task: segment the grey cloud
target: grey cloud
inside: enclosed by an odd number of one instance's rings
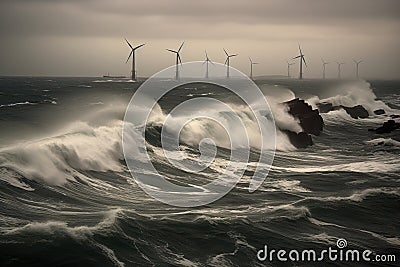
[[[190,30],[185,28],[189,25],[197,25],[197,28],[207,28],[225,24],[270,25],[313,25],[331,27],[356,28],[371,29],[399,23],[400,0],[351,0],[337,0],[333,1],[325,0],[280,0],[266,1],[262,0],[246,1],[229,0],[212,1],[208,0],[198,1],[167,0],[163,1],[147,1],[143,0],[135,1],[124,0],[108,1],[103,0],[97,1],[92,0],[74,1],[58,0],[54,1],[48,0],[31,1],[18,0],[2,2],[0,33],[5,34],[16,35],[20,34],[29,35],[41,34],[50,35],[80,35],[113,36],[119,32],[126,32],[133,29],[144,36],[149,37],[149,27],[158,36],[163,36],[164,30],[157,30],[157,26],[164,29],[164,25],[169,24],[180,30],[187,30],[191,37]]]
[[[363,66],[367,75],[398,77],[400,73],[398,53],[400,42],[400,1],[396,0],[205,0],[163,0],[159,1],[133,0],[1,0],[0,5],[0,35],[3,41],[0,53],[0,74],[43,74],[48,73],[66,75],[101,73],[113,69],[121,73],[128,67],[122,63],[127,56],[122,37],[126,36],[134,41],[145,41],[150,44],[141,52],[141,56],[147,56],[146,64],[142,65],[142,70],[149,75],[170,63],[169,55],[161,52],[166,47],[184,39],[188,41],[184,53],[185,60],[197,60],[206,46],[211,54],[223,56],[220,49],[224,45],[241,54],[250,53],[260,61],[268,62],[267,73],[278,73],[285,70],[286,59],[297,52],[297,43],[301,42],[310,57],[310,66],[309,75],[319,76],[320,56],[332,58],[343,57],[362,57],[376,62],[377,66],[369,65]],[[246,56],[235,59],[236,66],[247,68],[248,60]],[[154,51],[159,51],[156,58]]]

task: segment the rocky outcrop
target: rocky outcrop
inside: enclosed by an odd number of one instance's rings
[[[295,147],[300,148],[305,148],[313,144],[311,135],[320,135],[323,130],[324,122],[318,111],[313,109],[310,105],[303,100],[298,98],[293,99],[293,100],[283,103],[288,106],[289,110],[288,109],[289,114],[298,119],[303,130],[302,132],[298,133],[292,131],[286,130],[282,130],[288,137],[290,141]]]
[[[351,117],[356,119],[361,118],[368,118],[369,114],[367,110],[361,105],[357,105],[352,107],[342,106],[344,105],[335,106],[331,103],[323,102],[324,103],[319,103],[317,104],[318,108],[321,113],[327,113],[336,110],[344,109]]]
[[[368,112],[364,107],[360,105],[357,105],[353,107],[339,106],[342,108],[353,118],[357,119],[360,118],[367,118],[369,117],[369,113]]]
[[[374,114],[377,115],[381,115],[385,114],[385,111],[382,109],[376,109],[378,110],[374,110]]]
[[[400,142],[400,122],[395,122],[397,121],[391,119],[383,123],[383,125],[375,129],[369,129],[367,130],[373,132],[376,134],[382,136],[387,139],[391,139]]]
[[[324,123],[322,118],[320,115],[318,110],[313,110],[311,106],[303,100],[298,98],[296,98],[290,101],[285,102],[289,108],[289,113],[294,117],[299,119],[300,125],[304,131],[309,134],[318,135],[322,132]]]
[[[293,146],[294,146],[297,148],[306,148],[309,146],[313,145],[313,141],[311,135],[304,132],[297,133],[287,130],[282,131],[287,135],[289,139]]]
[[[386,122],[384,122],[382,126],[375,129],[369,129],[369,131],[372,131],[378,134],[383,134],[390,133],[398,129],[400,129],[400,123],[395,122],[395,120],[389,120]]]

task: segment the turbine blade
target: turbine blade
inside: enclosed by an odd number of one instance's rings
[[[132,49],[126,61],[126,64],[128,62],[133,53],[133,51]]]
[[[182,43],[179,48],[177,52],[179,53],[183,46],[185,42],[182,42]]]
[[[126,42],[131,49],[133,49],[132,45],[130,44],[126,38],[124,38]]]
[[[177,55],[177,56],[180,63],[182,65],[181,57],[180,56],[178,52]]]
[[[178,52],[174,50],[168,49],[166,49],[167,51],[177,54]]]
[[[230,57],[234,57],[239,55],[237,54],[233,54],[233,55],[228,56]]]
[[[249,59],[251,63],[252,65],[253,63],[253,62],[251,58],[249,56]]]
[[[308,67],[304,57],[303,55],[302,59],[306,67]]]
[[[299,43],[298,47],[299,45],[299,50],[301,55],[302,55],[302,51]]]
[[[291,59],[296,59],[302,57],[300,56],[301,55],[297,56]]]
[[[205,51],[205,55],[207,60],[208,60],[208,55],[206,49]]]
[[[227,57],[229,57],[229,56],[226,50],[223,48],[224,51]]]
[[[225,61],[224,65],[228,65],[227,64],[229,57],[227,57]]]
[[[132,49],[135,50],[145,45],[146,44],[143,44],[139,45]]]

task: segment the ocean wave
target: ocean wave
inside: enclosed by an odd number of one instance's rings
[[[392,146],[396,147],[400,147],[400,142],[396,140],[394,140],[390,138],[375,138],[377,139],[373,139],[365,142],[368,144],[377,145]]]
[[[306,200],[315,200],[325,202],[351,201],[356,202],[361,202],[368,197],[373,196],[375,196],[381,194],[397,196],[400,196],[400,191],[399,189],[387,188],[370,188],[364,190],[358,191],[348,196],[340,196],[318,197],[308,197],[300,201],[300,202]]]
[[[0,105],[0,108],[7,107],[23,106],[24,105],[36,105],[40,103],[34,102],[24,101],[26,102],[20,102],[8,104],[4,104]]]
[[[369,173],[382,173],[398,171],[400,168],[400,160],[396,159],[392,159],[384,162],[382,161],[374,160],[364,161],[360,161],[348,163],[334,164],[322,166],[317,166],[295,167],[282,167],[274,166],[274,168],[280,170],[288,172],[303,173],[329,172],[346,172]]]
[[[77,240],[85,239],[92,236],[96,233],[108,229],[115,224],[119,214],[123,211],[121,208],[115,208],[101,213],[104,215],[104,219],[95,225],[93,226],[88,226],[84,225],[80,226],[69,226],[67,222],[61,221],[32,222],[29,223],[23,226],[13,228],[5,231],[4,234],[7,235],[11,235],[26,234],[30,233],[32,234],[36,233],[40,234],[53,235],[68,236]]]
[[[374,110],[381,109],[385,110],[386,112],[390,112],[393,110],[382,101],[378,100],[369,83],[363,80],[359,81],[354,81],[348,82],[332,87],[327,90],[332,96],[319,100],[319,102],[327,102],[332,104],[335,106],[341,106],[352,107],[357,105],[361,105],[367,110],[370,115],[374,115]]]
[[[65,132],[59,135],[47,137],[43,139],[20,144],[4,148],[0,150],[0,168],[19,175],[26,178],[45,182],[52,185],[61,185],[65,183],[69,180],[75,181],[75,177],[79,175],[79,170],[91,170],[103,172],[108,171],[114,171],[119,172],[124,169],[120,162],[123,158],[121,144],[121,133],[122,121],[117,121],[109,126],[103,126],[95,127],[83,122],[77,122],[70,126],[71,130]],[[6,181],[12,184],[17,184],[23,186],[16,175],[12,176],[7,176]]]
[[[121,208],[116,208],[99,213],[103,215],[103,220],[92,226],[83,225],[79,226],[69,226],[67,222],[59,221],[31,222],[19,227],[12,228],[5,231],[3,229],[3,234],[7,236],[26,235],[46,235],[54,238],[54,236],[61,237],[68,237],[97,249],[105,256],[116,266],[124,266],[126,265],[117,258],[114,251],[105,245],[97,241],[93,237],[94,235],[99,234],[111,233],[113,231],[112,227],[115,225],[118,218],[123,211]]]

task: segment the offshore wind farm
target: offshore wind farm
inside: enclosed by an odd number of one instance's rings
[[[131,49],[131,51],[126,62],[127,63],[132,56],[131,81],[137,81],[137,75],[135,59],[135,51],[145,45],[144,43],[133,48],[126,38],[125,39],[126,42]],[[299,52],[298,56],[292,58],[292,60],[299,59],[299,72],[298,79],[301,80],[304,78],[304,68],[307,68],[307,64],[305,58],[305,56],[302,51],[300,45],[298,45]],[[182,68],[182,60],[180,54],[182,48],[184,44],[183,41],[177,50],[165,49],[170,52],[175,54],[175,69],[176,67],[175,75],[175,79],[178,80],[179,78],[179,63]],[[237,54],[230,54],[223,48],[226,57],[224,63],[227,67],[226,76],[228,79],[230,76],[230,59],[239,55]],[[355,75],[353,78],[359,79],[359,65],[364,61],[362,60],[357,61],[353,59],[355,66]],[[208,56],[206,49],[205,54],[206,58],[204,63],[206,64],[206,78],[210,77],[209,76],[209,63],[212,63]],[[253,69],[254,65],[258,65],[258,62],[253,62],[249,56],[250,66],[248,74],[251,80],[253,77]],[[323,70],[322,73],[322,79],[326,79],[326,66],[330,62],[326,62],[321,58]],[[341,79],[341,67],[346,63],[342,62],[336,62],[338,67],[337,79]],[[286,61],[287,65],[287,78],[291,78],[290,71],[290,67],[295,64],[292,62]],[[265,73],[259,76],[267,76],[272,74]],[[114,78],[120,78],[125,76],[118,76]],[[105,78],[109,78],[111,76],[105,76]],[[283,73],[281,77],[284,77]],[[275,64],[271,62],[270,64]]]

